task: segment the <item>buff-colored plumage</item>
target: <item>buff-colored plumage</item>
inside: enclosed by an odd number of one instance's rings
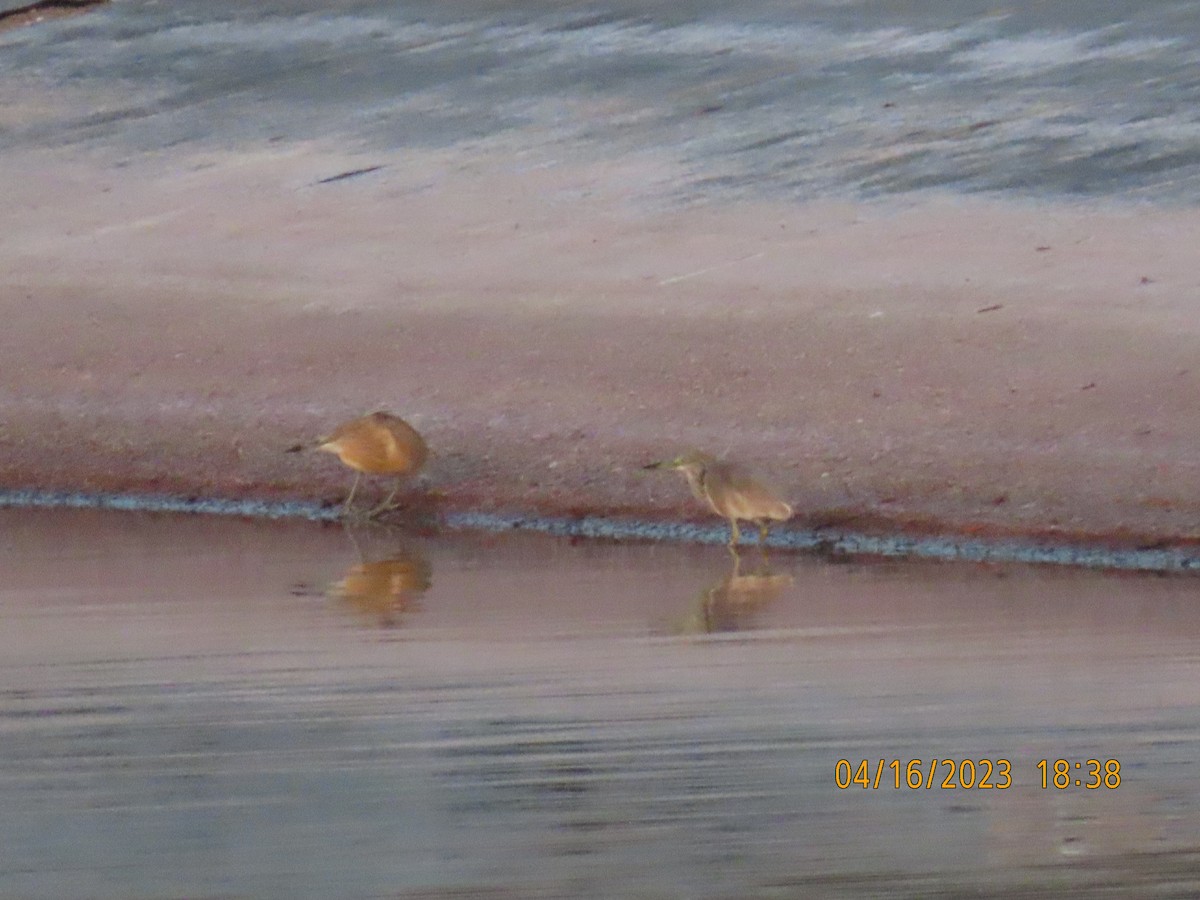
[[[391,508],[391,502],[404,479],[419,472],[428,457],[428,448],[420,434],[403,419],[388,412],[377,411],[340,425],[328,436],[320,439],[310,446],[314,449],[337,455],[343,464],[356,471],[355,481],[345,502],[344,511],[348,514],[362,474],[396,476],[396,483],[388,497],[368,514],[375,515]],[[289,451],[305,450],[305,445],[298,445]]]
[[[787,520],[793,513],[792,507],[739,466],[697,450],[675,458],[645,465],[645,469],[671,468],[680,471],[686,478],[693,495],[716,513],[729,521],[731,530],[730,546],[735,548],[740,538],[737,520],[756,522],[760,527],[760,543],[765,541],[770,522]]]

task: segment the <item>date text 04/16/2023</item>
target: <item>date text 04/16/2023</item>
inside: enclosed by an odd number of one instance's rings
[[[835,766],[835,784],[840,789],[859,787],[866,789],[890,788],[895,789],[1007,789],[1013,785],[1012,762],[1007,759],[934,759],[927,760],[918,759],[838,760]],[[1041,788],[1063,790],[1074,787],[1090,790],[1118,788],[1121,782],[1121,763],[1115,759],[1100,760],[1094,759],[1076,761],[1061,759],[1040,759],[1035,766]]]

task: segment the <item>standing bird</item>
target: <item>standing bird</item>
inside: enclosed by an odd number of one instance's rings
[[[736,465],[698,451],[693,451],[672,459],[651,463],[642,468],[649,469],[674,469],[680,471],[686,478],[694,496],[709,506],[717,514],[729,520],[731,530],[730,549],[736,548],[740,537],[737,520],[756,521],[760,531],[760,546],[765,543],[770,521],[786,521],[793,513],[792,507]]]
[[[336,454],[342,463],[356,471],[355,480],[343,508],[343,515],[348,516],[362,474],[396,476],[396,482],[387,498],[366,515],[372,517],[393,508],[391,503],[405,478],[419,471],[427,459],[428,449],[421,435],[403,419],[388,412],[377,411],[340,425],[328,436],[306,445],[302,444],[288,448],[287,452],[297,452],[309,448]]]

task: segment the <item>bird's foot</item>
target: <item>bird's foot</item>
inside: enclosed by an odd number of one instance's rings
[[[387,513],[404,508],[405,504],[392,501],[386,501],[369,510],[366,514],[366,518],[373,520],[378,518]]]

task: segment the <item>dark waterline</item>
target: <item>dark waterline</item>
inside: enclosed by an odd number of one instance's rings
[[[832,555],[976,562],[1061,565],[1103,570],[1184,573],[1200,570],[1200,554],[1182,549],[1115,549],[1107,547],[950,537],[879,536],[829,529],[811,530],[777,527],[768,536],[767,547],[795,551],[815,551]],[[307,502],[189,498],[166,495],[95,494],[0,489],[0,508],[95,509],[135,512],[160,512],[330,522],[339,520],[341,509]],[[566,537],[608,540],[708,544],[726,544],[729,532],[725,526],[653,522],[597,517],[563,518],[455,511],[441,516],[438,525],[452,531],[472,530],[491,532],[518,530]]]

